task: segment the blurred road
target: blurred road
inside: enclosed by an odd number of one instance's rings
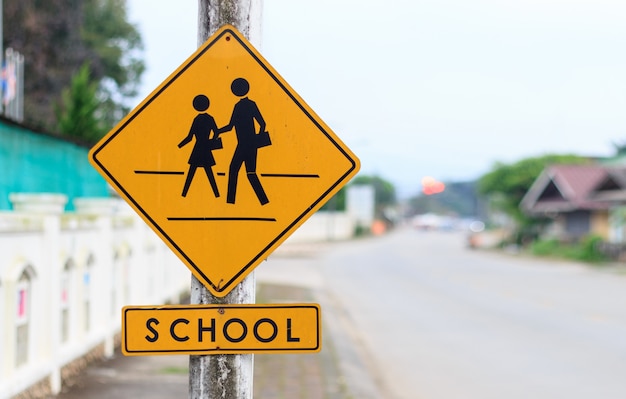
[[[626,267],[599,269],[574,263],[539,260],[515,255],[466,249],[463,234],[412,230],[394,231],[386,236],[339,243],[284,245],[255,271],[262,303],[305,302],[315,301],[322,304],[323,350],[317,355],[256,355],[255,360],[255,397],[270,398],[286,397],[384,399],[624,399],[626,395]],[[119,356],[90,368],[74,387],[58,398],[107,398],[187,396],[187,357],[123,358]]]
[[[567,262],[544,261],[518,256],[466,249],[463,236],[457,233],[425,232],[407,229],[394,232],[384,237],[326,246],[301,272],[311,274],[299,277],[325,291],[326,295],[343,308],[343,317],[352,329],[341,328],[343,332],[362,344],[378,384],[393,399],[455,399],[459,398],[502,399],[584,398],[623,399],[626,395],[626,275]],[[283,259],[270,260],[260,270],[281,273]]]

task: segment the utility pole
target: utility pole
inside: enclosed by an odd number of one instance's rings
[[[189,399],[252,399],[253,373],[253,362],[254,358],[252,354],[240,355],[225,355],[191,355],[189,363]],[[198,0],[198,48],[202,45],[207,39],[223,25],[228,24],[235,26],[254,45],[259,48],[260,41],[262,0]],[[253,272],[228,294],[222,298],[214,296],[192,275],[191,286],[191,304],[251,304],[255,302],[255,277]]]

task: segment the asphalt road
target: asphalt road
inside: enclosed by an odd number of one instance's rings
[[[327,246],[306,262],[288,262],[284,259],[270,259],[257,274],[262,278],[267,273],[290,280],[288,268],[296,264],[298,279],[324,292],[327,298],[342,309],[341,324],[331,317],[332,326],[324,327],[341,331],[361,348],[360,359],[367,358],[369,376],[366,382],[364,370],[358,370],[352,379],[381,389],[372,396],[399,399],[472,399],[583,398],[622,399],[626,397],[626,275],[612,270],[600,270],[574,263],[540,260],[514,255],[471,250],[465,247],[463,237],[457,233],[423,232],[408,229],[394,232],[382,238],[367,239]],[[354,364],[344,358],[348,377]]]
[[[385,399],[590,399],[626,399],[626,267],[599,269],[580,264],[540,260],[516,255],[472,250],[465,248],[463,235],[457,233],[423,232],[408,229],[396,231],[382,237],[319,245],[284,245],[255,271],[260,286],[277,288],[262,291],[263,300],[269,302],[317,301],[322,305],[323,347],[319,355],[260,355],[255,366],[255,397],[270,398],[283,397]],[[74,387],[68,389],[59,398],[187,397],[187,357],[125,358],[119,356],[90,368]]]

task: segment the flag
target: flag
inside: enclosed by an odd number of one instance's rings
[[[16,73],[15,62],[10,62],[4,65],[2,69],[2,81],[3,103],[5,106],[11,102],[15,98],[16,92],[16,86],[17,82]]]
[[[22,288],[18,290],[18,297],[17,316],[18,320],[24,320],[27,316],[27,290],[26,288]]]

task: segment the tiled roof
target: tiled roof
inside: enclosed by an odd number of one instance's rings
[[[611,204],[606,201],[599,201],[593,198],[594,191],[598,186],[609,174],[608,168],[600,165],[553,165],[545,169],[532,186],[522,201],[521,206],[527,213],[538,214],[549,212],[564,212],[582,209],[606,209]]]
[[[622,167],[612,167],[607,169],[607,174],[595,188],[589,197],[596,201],[609,201],[613,203],[626,203],[626,168]]]

